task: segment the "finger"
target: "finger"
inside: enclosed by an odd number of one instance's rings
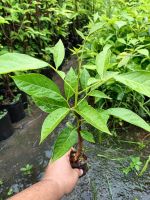
[[[77,151],[72,147],[70,149],[65,155],[70,156],[70,154],[72,151],[75,152]]]
[[[74,170],[74,171],[78,176],[79,177],[83,175],[83,170],[81,169],[76,169],[78,168],[72,170]]]

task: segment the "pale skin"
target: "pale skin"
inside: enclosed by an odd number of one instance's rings
[[[47,168],[44,176],[42,180],[28,188],[8,199],[11,200],[59,200],[66,194],[70,193],[74,188],[80,176],[82,176],[83,172],[82,170],[76,169],[72,169],[69,159],[70,151],[69,152],[55,162],[49,164]]]

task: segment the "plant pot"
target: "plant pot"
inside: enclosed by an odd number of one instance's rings
[[[21,92],[21,100],[23,104],[24,109],[27,109],[28,107],[28,101],[27,94],[23,92]]]
[[[8,112],[10,116],[11,121],[14,123],[14,122],[18,122],[19,121],[25,117],[25,114],[23,105],[22,101],[18,101],[16,102],[15,102],[11,104],[3,105],[3,109],[6,109]]]
[[[0,141],[3,140],[7,139],[9,137],[13,134],[14,131],[12,126],[8,112],[1,118],[0,119]]]

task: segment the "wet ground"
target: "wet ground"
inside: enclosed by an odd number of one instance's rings
[[[131,154],[136,155],[138,154],[133,145],[127,145],[123,146],[114,144],[113,142],[107,143],[102,144],[86,144],[86,153],[88,157],[89,171],[87,175],[79,180],[79,183],[71,194],[63,198],[63,200],[137,200],[150,200],[150,170],[147,170],[145,174],[141,177],[138,177],[134,171],[133,171],[127,175],[123,174],[122,169],[129,164],[125,160],[121,161],[117,158],[125,158]],[[55,136],[60,130],[64,128],[64,123],[61,124],[48,139],[46,142],[39,146],[39,140],[42,121],[43,121],[46,115],[37,108],[35,107],[30,110],[32,111],[27,117],[17,124],[15,124],[15,133],[7,140],[0,142],[0,178],[3,182],[0,189],[0,199],[6,199],[9,194],[16,193],[34,183],[40,179],[49,160]],[[19,169],[27,164],[33,164],[33,171],[31,175],[23,175]],[[145,153],[148,154],[148,148]]]

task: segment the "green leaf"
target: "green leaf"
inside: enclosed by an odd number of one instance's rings
[[[52,133],[52,132],[58,125],[66,116],[69,112],[69,109],[67,108],[60,108],[56,110],[49,114],[44,121],[43,126],[42,124],[41,137],[40,143],[44,141],[48,136],[48,135]]]
[[[87,141],[93,143],[95,143],[94,139],[93,134],[85,130],[82,130],[81,133],[82,138]]]
[[[148,57],[149,57],[149,51],[146,49],[140,49],[138,50],[137,51],[137,52]]]
[[[34,97],[46,97],[59,101],[64,101],[64,98],[60,93],[59,89],[55,83],[43,75],[39,74],[26,74],[22,75],[14,76],[12,77],[19,89],[23,91],[29,95],[33,96]]]
[[[98,22],[100,23],[95,23],[91,28],[89,31],[89,35],[93,34],[94,33],[103,27],[104,23]]]
[[[81,67],[92,70],[96,70],[96,65],[88,64],[84,65]]]
[[[124,38],[118,38],[117,41],[123,44],[126,44],[126,42]]]
[[[49,113],[50,113],[55,110],[59,108],[66,107],[68,107],[67,103],[64,101],[60,101],[62,102],[54,100],[47,97],[40,97],[42,98],[37,97],[33,97],[33,100],[38,107],[43,111]]]
[[[97,79],[92,77],[90,78],[89,79],[87,83],[88,86],[99,82],[99,79]]]
[[[65,55],[65,49],[63,44],[61,40],[59,40],[55,46],[51,48],[51,52],[52,52],[56,68],[57,70],[58,68],[62,63],[64,59]]]
[[[142,128],[145,129],[145,130],[150,132],[150,128],[149,124],[145,122],[142,118],[135,113],[130,110],[123,108],[111,108],[107,110],[108,114],[112,115],[125,121],[137,126]]]
[[[117,81],[122,83],[126,85],[132,89],[136,91],[149,97],[150,97],[150,72],[142,71],[138,71],[136,72],[131,72],[123,74],[118,74],[113,77],[117,80]]]
[[[17,71],[23,71],[37,69],[45,67],[49,65],[49,64],[45,62],[40,60],[24,54],[16,53],[7,53],[0,56],[0,74],[4,74]]]
[[[112,99],[104,93],[98,90],[94,90],[92,91],[87,95],[100,98]]]
[[[84,41],[85,37],[82,32],[76,29],[76,31],[80,37],[81,37]]]
[[[65,76],[66,76],[65,72],[57,70],[57,72],[62,79],[64,80]]]
[[[127,23],[124,21],[116,21],[115,24],[119,29],[126,25]]]
[[[54,148],[54,149],[52,157],[52,161],[54,161],[60,158],[61,157],[70,150],[71,147],[77,143],[77,137],[78,139],[77,135],[78,136],[76,129],[65,128],[59,135],[55,143]]]
[[[99,130],[103,132],[107,133],[111,135],[111,134],[108,129],[107,125],[104,119],[103,120],[103,115],[99,112],[89,105],[86,103],[88,102],[82,101],[77,107],[75,110],[78,114],[82,116],[85,120],[86,121],[93,126]]]
[[[72,69],[74,68],[70,68],[70,69],[67,74],[65,78],[65,81],[68,83],[64,83],[64,86],[65,94],[68,100],[70,98],[74,95],[77,85],[78,81],[77,80],[77,76],[74,70]]]
[[[98,54],[96,58],[96,63],[97,71],[101,78],[103,78],[103,75],[107,68],[110,62],[110,57],[111,53],[110,48],[111,46],[110,45],[106,45],[103,49],[103,51]]]
[[[118,69],[119,68],[123,66],[126,66],[131,58],[131,54],[128,54],[122,58],[118,65]]]
[[[80,76],[80,82],[83,90],[84,89],[87,87],[88,80],[90,77],[90,76],[89,72],[85,69],[83,69]]]

